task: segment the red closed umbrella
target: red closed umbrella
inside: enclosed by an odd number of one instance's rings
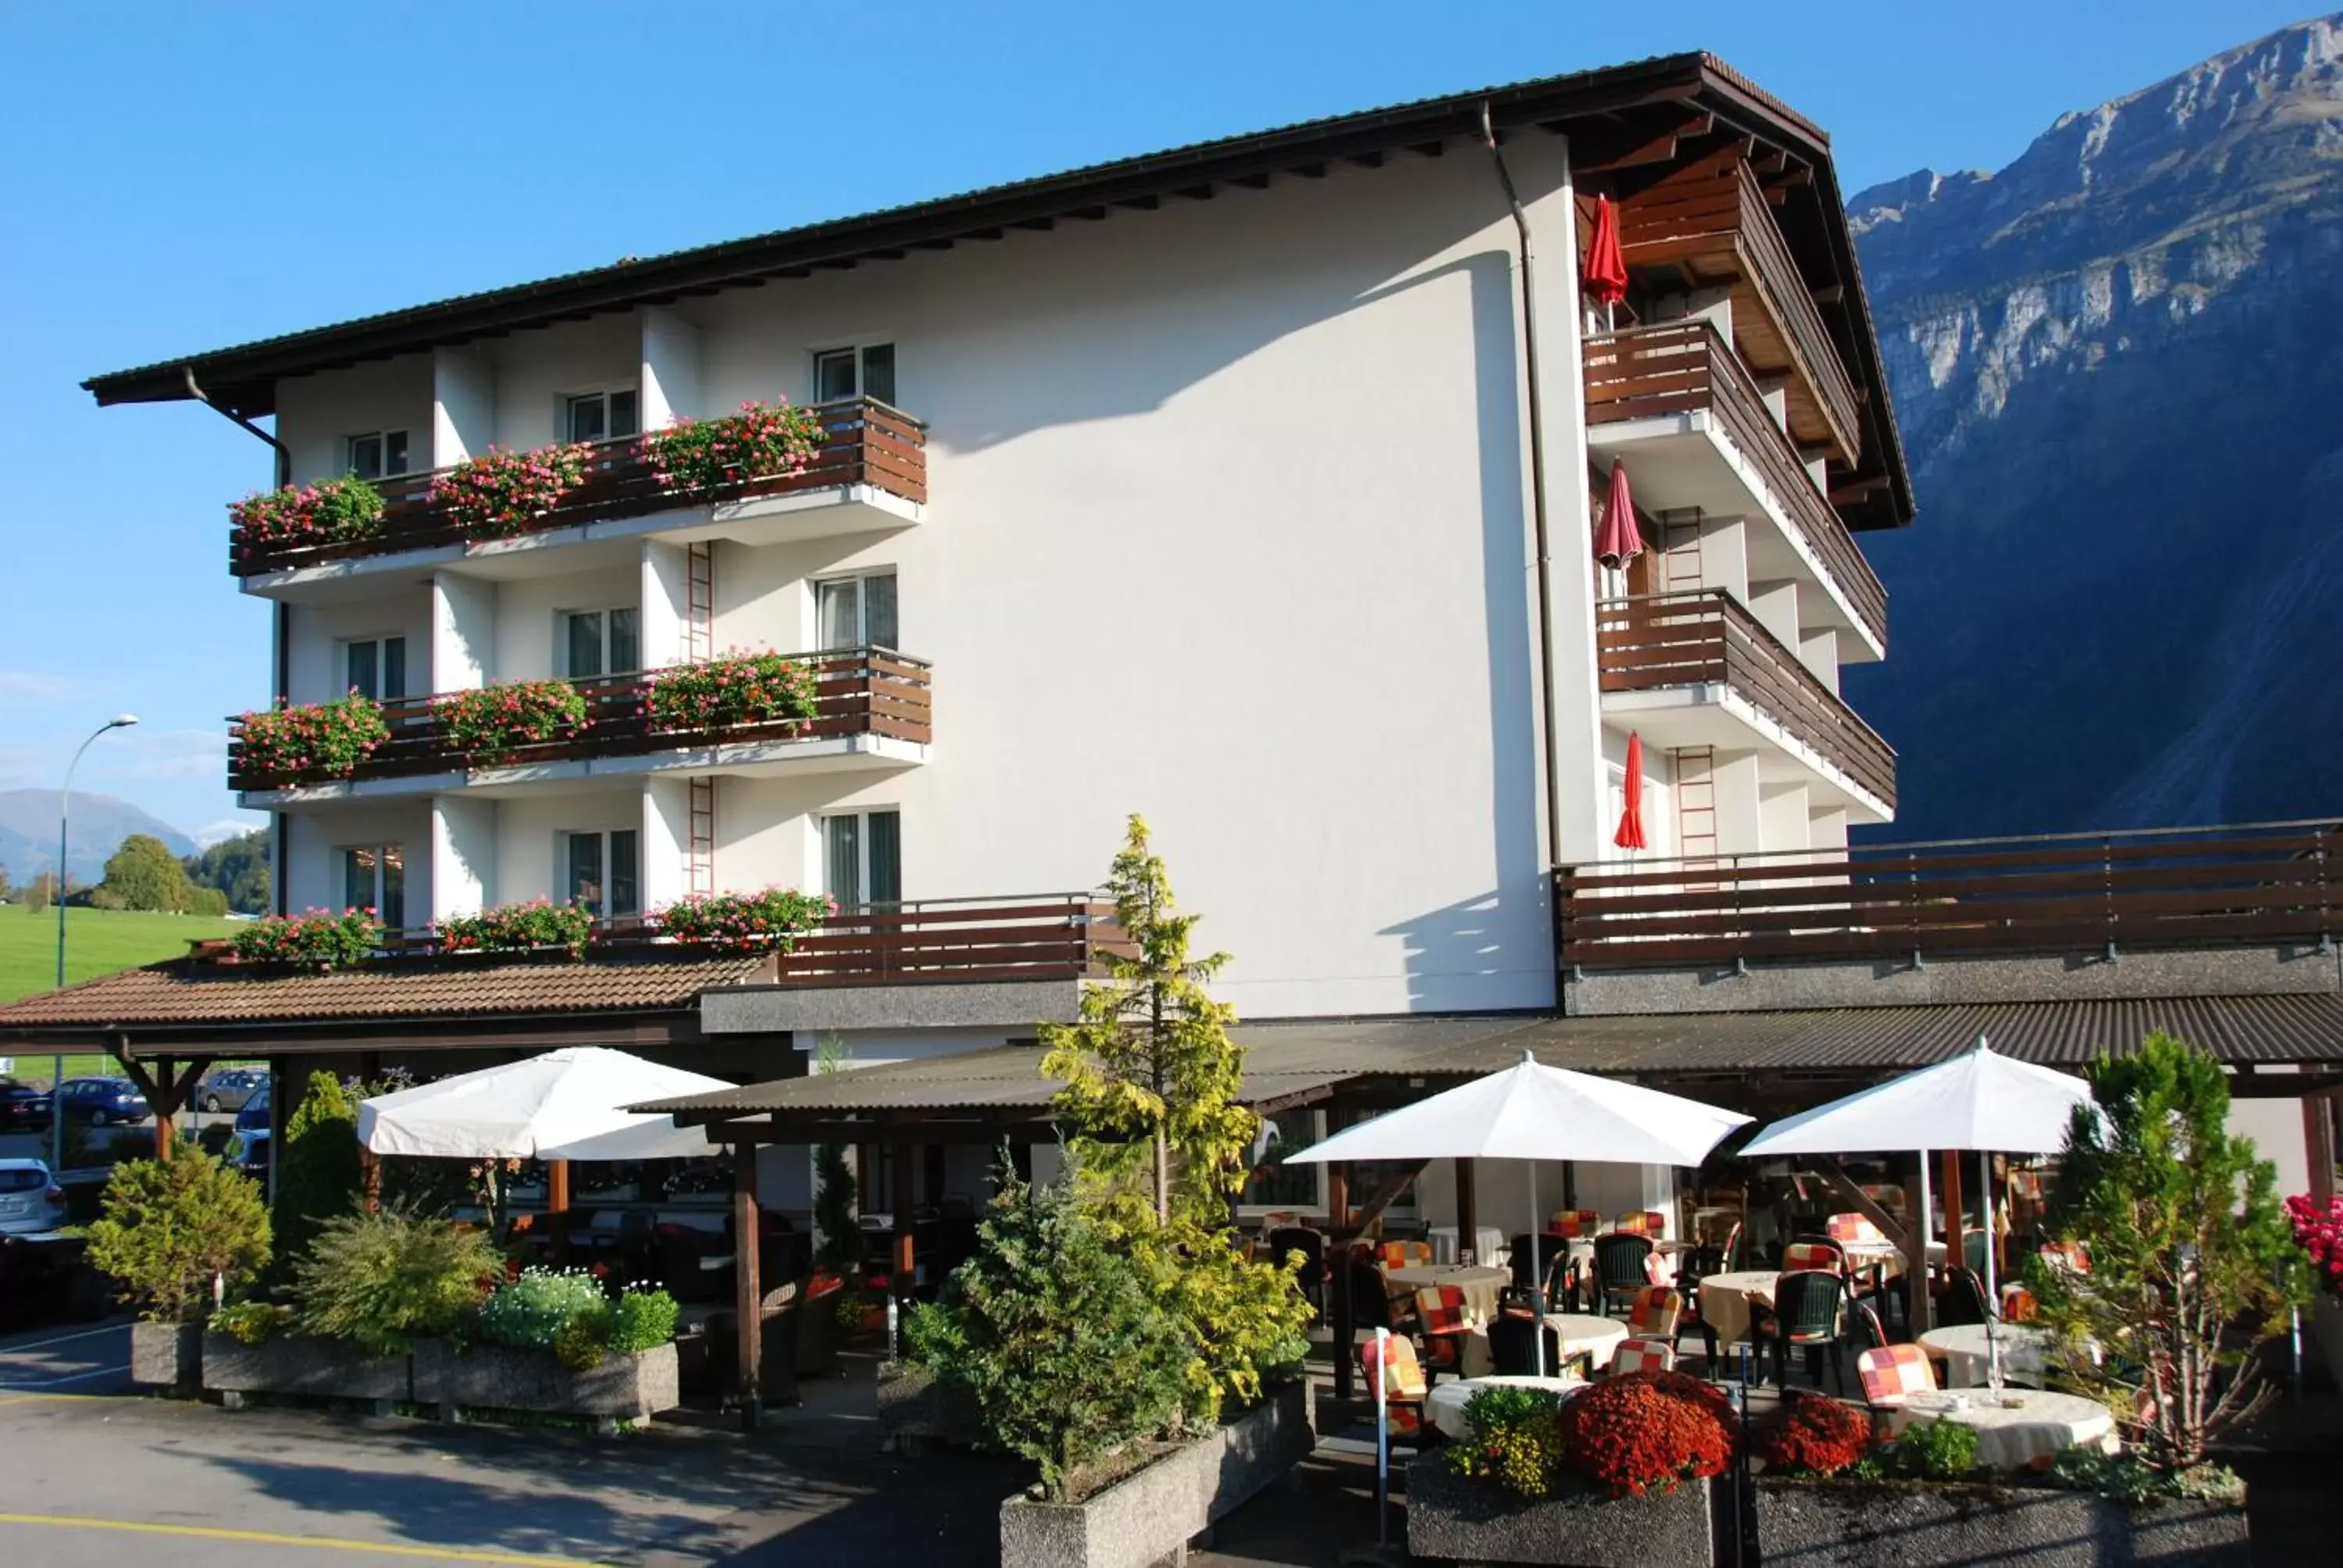
[[[1628,286],[1628,275],[1620,241],[1615,210],[1607,196],[1598,196],[1591,240],[1583,268],[1582,286],[1584,292],[1607,310],[1624,299]]]
[[[1629,849],[1641,849],[1647,847],[1642,814],[1643,753],[1639,732],[1631,732],[1627,749],[1623,788],[1623,811],[1613,840],[1615,846]]]
[[[1635,520],[1632,490],[1623,462],[1614,459],[1603,516],[1595,535],[1594,554],[1599,564],[1615,570],[1624,570],[1645,548]]]

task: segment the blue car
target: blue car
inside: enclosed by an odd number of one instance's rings
[[[146,1121],[151,1114],[150,1108],[132,1081],[121,1078],[85,1078],[66,1081],[59,1091],[65,1117],[97,1127]]]

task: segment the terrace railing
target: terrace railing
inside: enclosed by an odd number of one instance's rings
[[[1922,960],[1945,954],[2120,953],[2125,949],[2331,943],[2343,901],[2343,828],[2314,821],[2121,832],[1969,839],[1689,859],[1652,859],[1564,868],[1554,873],[1559,957],[1564,967],[1596,970],[1725,965],[1756,960]]]
[[[678,730],[657,728],[649,712],[649,690],[659,671],[579,678],[569,682],[588,699],[588,722],[583,729],[552,741],[518,743],[492,761],[472,758],[455,747],[435,716],[430,696],[395,699],[382,704],[390,736],[349,777],[362,779],[448,772],[464,769],[524,767],[583,759],[612,758],[757,741],[807,741],[856,735],[880,736],[924,745],[932,739],[930,665],[890,648],[866,647],[784,656],[813,672],[815,711],[812,717],[709,730]],[[232,719],[228,766],[230,788],[243,791],[277,789],[318,780],[288,779],[255,773],[244,762],[237,722]]]
[[[923,423],[874,398],[856,398],[814,406],[824,437],[803,470],[709,491],[680,491],[661,487],[639,452],[641,437],[614,437],[591,444],[584,481],[523,531],[536,532],[703,504],[866,484],[919,504],[927,500]],[[231,538],[231,572],[244,578],[340,560],[468,542],[464,529],[427,498],[435,472],[423,472],[371,481],[387,502],[379,528],[362,539],[311,544],[261,543]]]

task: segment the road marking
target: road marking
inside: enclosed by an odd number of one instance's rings
[[[121,1333],[127,1328],[128,1324],[118,1323],[101,1328],[85,1331],[27,1343],[0,1345],[0,1359],[101,1335]]]
[[[57,1378],[27,1382],[0,1384],[0,1393],[13,1393],[54,1387],[99,1377],[128,1373],[129,1368],[126,1363],[120,1366],[97,1369]]]
[[[527,1568],[598,1568],[583,1560],[462,1548],[367,1542],[351,1539],[299,1535],[226,1528],[113,1520],[79,1516],[0,1513],[0,1524],[20,1524],[108,1531],[272,1545],[297,1546],[447,1561],[523,1565]]]

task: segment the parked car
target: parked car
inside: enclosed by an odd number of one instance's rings
[[[201,1079],[189,1097],[189,1103],[203,1111],[213,1112],[242,1110],[255,1093],[264,1090],[268,1081],[268,1071],[263,1068],[230,1068],[212,1070]]]
[[[132,1081],[125,1078],[86,1078],[65,1081],[61,1089],[64,1113],[67,1120],[85,1121],[94,1127],[143,1121],[152,1114],[146,1101]]]
[[[272,1150],[270,1131],[264,1127],[256,1131],[239,1130],[236,1135],[236,1141],[227,1152],[228,1162],[245,1174],[266,1184],[267,1180]]]
[[[256,1132],[266,1137],[272,1126],[272,1090],[265,1080],[255,1092],[245,1101],[237,1114],[234,1128],[239,1135]]]
[[[12,1076],[0,1075],[0,1129],[24,1129],[45,1127],[51,1117],[51,1098],[46,1090],[25,1083]]]
[[[0,1159],[0,1235],[38,1234],[56,1231],[66,1223],[66,1201],[64,1189],[55,1182],[45,1162],[36,1159]]]

